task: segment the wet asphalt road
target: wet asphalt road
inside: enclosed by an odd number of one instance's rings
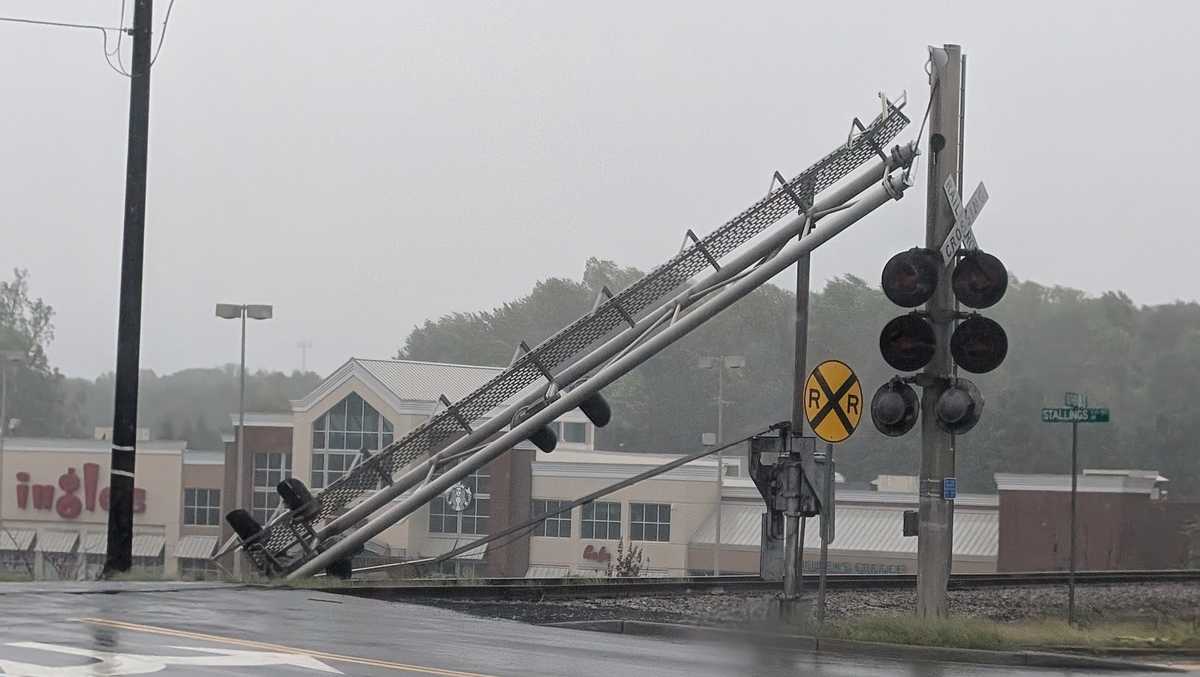
[[[620,677],[626,675],[681,677],[771,676],[878,677],[898,675],[996,677],[1021,674],[1059,676],[1088,674],[1079,672],[1031,671],[949,664],[911,663],[810,654],[778,649],[638,637],[532,626],[511,621],[481,618],[432,607],[384,602],[310,591],[171,584],[0,584],[0,667],[5,675],[76,677],[131,674],[283,676],[332,674],[380,675]]]

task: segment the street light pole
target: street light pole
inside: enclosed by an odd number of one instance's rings
[[[724,443],[723,426],[723,410],[725,402],[723,395],[723,376],[725,368],[734,369],[740,369],[745,367],[745,357],[740,355],[730,355],[726,356],[706,357],[700,359],[700,368],[715,368],[718,372],[716,437],[718,446]],[[722,519],[721,511],[722,505],[723,479],[723,453],[719,451],[716,455],[716,496],[715,531],[713,557],[713,575],[721,575],[720,562]]]
[[[722,525],[722,498],[723,488],[722,465],[722,452],[718,451],[716,455],[716,496],[715,531],[713,561],[713,576],[721,576],[720,560]],[[718,447],[724,443],[723,428],[723,410],[724,406],[723,389],[724,357],[717,366],[718,378],[717,411],[717,443]]]
[[[245,382],[246,318],[262,320],[273,318],[273,307],[269,305],[257,304],[244,305],[232,304],[216,304],[216,316],[225,319],[240,319],[241,327],[239,382],[239,421],[236,433],[237,448],[235,478],[235,496],[231,504],[231,510],[241,507],[244,499],[244,480],[245,470],[244,466],[245,408]],[[234,555],[234,575],[240,577],[242,570],[242,558],[238,555]]]

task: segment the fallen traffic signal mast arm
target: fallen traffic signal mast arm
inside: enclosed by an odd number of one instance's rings
[[[268,576],[292,570],[298,561],[311,556],[338,536],[421,482],[428,481],[440,468],[489,440],[540,406],[562,386],[569,385],[614,356],[625,351],[691,303],[744,274],[748,268],[777,252],[787,241],[804,232],[804,224],[795,222],[759,237],[764,230],[800,206],[814,219],[835,209],[882,178],[895,167],[909,167],[916,153],[915,143],[883,153],[881,144],[889,143],[909,121],[900,110],[885,101],[885,110],[866,130],[709,235],[683,250],[673,259],[614,296],[610,296],[589,313],[519,357],[505,371],[363,463],[319,494],[320,513],[299,525],[291,511],[275,519],[250,539],[242,534],[242,544]],[[867,171],[831,191],[814,205],[812,199],[877,154],[881,158]],[[582,404],[589,417],[605,407],[598,396]],[[584,351],[603,338],[608,342],[580,359]],[[707,269],[708,274],[689,286],[682,286]]]
[[[290,580],[313,575],[351,556],[370,539],[400,521],[454,484],[532,435],[538,430],[581,403],[745,296],[839,233],[887,202],[900,199],[909,185],[902,169],[888,175],[878,186],[867,191],[855,203],[823,220],[820,228],[799,240],[786,245],[775,254],[704,301],[696,304],[659,331],[568,390],[559,390],[555,399],[463,461],[420,486],[409,496],[404,498],[304,563],[287,575]],[[807,222],[808,216],[798,216],[793,222]]]
[[[802,233],[806,224],[802,219],[793,219],[740,252],[721,267],[688,286],[669,301],[650,313],[594,351],[555,375],[556,383],[572,383],[635,343],[641,335],[667,320],[676,308],[685,308],[704,293],[718,288]],[[527,394],[488,421],[423,462],[416,463],[388,487],[375,493],[334,520],[318,533],[322,538],[333,535],[351,526],[413,487],[428,475],[430,466],[486,441],[487,437],[498,432],[517,415],[518,411],[541,400],[544,394],[539,388]],[[837,209],[881,180],[896,166],[908,168],[915,159],[917,152],[915,144],[908,144],[897,149],[887,163],[879,160],[816,203],[813,210],[818,214]]]

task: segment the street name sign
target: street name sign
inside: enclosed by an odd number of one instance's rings
[[[844,441],[855,431],[862,417],[863,401],[862,387],[857,376],[849,366],[839,360],[827,360],[818,365],[811,373],[805,384],[804,393],[805,416],[815,435],[826,442],[835,443]]]
[[[948,267],[961,247],[970,250],[979,248],[971,227],[989,198],[986,188],[982,182],[977,187],[966,205],[962,205],[960,193],[955,178],[951,174],[943,184],[944,191],[955,215],[956,221],[939,249],[944,263]]]
[[[1110,413],[1108,408],[1084,408],[1063,407],[1059,408],[1042,408],[1041,413],[1041,421],[1049,423],[1106,423],[1110,421]]]

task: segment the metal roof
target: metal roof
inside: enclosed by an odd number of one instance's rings
[[[36,532],[31,529],[0,528],[0,550],[5,551],[28,551],[33,542]]]
[[[39,530],[37,534],[37,542],[35,548],[36,551],[46,553],[69,553],[73,552],[79,539],[79,532],[68,532],[49,530]]]
[[[430,402],[436,402],[443,393],[453,402],[466,396],[500,373],[503,369],[499,367],[449,364],[402,360],[377,360],[352,358],[352,361],[363,367],[397,397],[403,400]]]
[[[439,556],[455,548],[466,544],[475,539],[475,536],[461,540],[445,539],[430,539],[427,543],[426,547],[421,548],[422,553],[428,552],[428,556]],[[461,553],[453,558],[461,560],[482,560],[484,556],[488,544],[485,543],[471,550]]]
[[[225,460],[225,452],[218,450],[202,450],[186,449],[184,453],[184,457],[183,461],[185,465],[223,465]]]
[[[835,541],[829,547],[836,551],[862,551],[903,554],[916,554],[917,538],[902,536],[903,508],[837,505]],[[957,510],[954,519],[954,556],[996,558],[998,550],[998,512]],[[726,504],[722,505],[722,545],[759,548],[761,535],[761,516],[765,509],[757,504]],[[715,531],[715,513],[710,514],[689,540],[692,545],[713,544]],[[803,547],[810,549],[820,548],[820,518],[809,518]]]
[[[568,576],[570,572],[570,568],[566,566],[534,565],[528,568],[524,578],[564,578]]]
[[[111,454],[112,441],[71,438],[43,438],[5,437],[4,452],[77,453]],[[183,454],[187,441],[158,440],[136,441],[137,453],[172,455]]]
[[[133,538],[132,551],[132,556],[137,557],[158,557],[162,555],[165,547],[165,536],[159,535],[135,534]]]
[[[218,536],[192,535],[182,537],[177,541],[175,549],[175,557],[190,559],[210,559],[218,543]]]

